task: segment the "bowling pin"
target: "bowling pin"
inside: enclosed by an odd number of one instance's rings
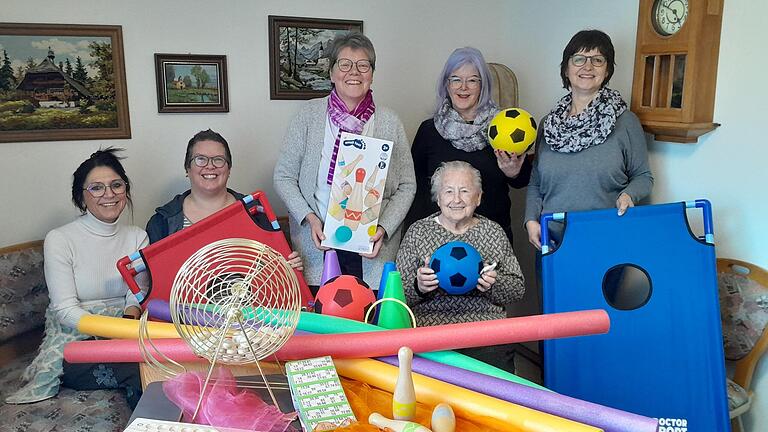
[[[365,206],[370,207],[380,201],[385,184],[385,180],[383,178],[375,188],[371,188],[366,195],[364,201]]]
[[[376,178],[378,174],[379,167],[377,164],[374,168],[373,172],[369,177],[365,184],[365,191],[368,191],[372,189],[375,183]]]
[[[445,403],[439,403],[434,409],[432,414],[430,428],[431,426],[433,432],[454,432],[456,424],[455,416],[451,406]]]
[[[348,199],[344,215],[344,224],[354,232],[358,227],[362,216],[363,206],[363,182],[366,173],[364,168],[360,168],[356,170],[355,181],[352,191]]]
[[[342,205],[338,201],[332,200],[329,205],[328,210],[328,214],[338,221],[340,222],[344,219],[345,210]]]
[[[407,421],[391,420],[375,412],[370,414],[368,421],[370,424],[383,429],[386,428],[390,429],[395,432],[432,432],[431,430],[423,426],[418,423]]]
[[[340,184],[334,182],[331,187],[331,198],[332,200],[340,203],[348,197],[351,192],[351,186],[346,180]]]
[[[412,375],[412,365],[413,351],[408,347],[400,347],[398,352],[399,370],[393,397],[392,408],[393,406],[393,417],[397,420],[414,420],[416,409],[416,401],[414,385]]]
[[[328,214],[338,221],[342,221],[344,217],[344,210],[346,203],[347,198],[342,189],[343,188],[339,186],[334,182],[331,187],[331,195],[329,199],[328,210]]]
[[[362,214],[361,219],[361,223],[365,225],[373,221],[373,220],[377,219],[380,211],[381,203],[377,203],[371,207],[367,208]]]
[[[357,164],[362,160],[363,156],[362,154],[359,154],[352,162],[345,164],[341,171],[342,177],[346,177],[350,174],[351,174]]]
[[[340,186],[341,189],[344,194],[345,197],[348,197],[351,193],[352,189],[352,185],[347,181],[345,180]]]

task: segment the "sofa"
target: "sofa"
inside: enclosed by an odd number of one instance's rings
[[[74,432],[123,431],[132,413],[121,390],[75,391],[63,387],[56,397],[41,402],[19,405],[4,404],[5,397],[21,386],[21,374],[34,357],[43,335],[45,309],[48,305],[47,289],[44,278],[42,240],[0,248],[0,360],[3,372],[0,376],[0,432],[28,432],[69,431]]]

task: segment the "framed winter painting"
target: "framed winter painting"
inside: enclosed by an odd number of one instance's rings
[[[328,95],[331,89],[329,70],[332,65],[329,64],[328,49],[330,43],[338,34],[363,31],[363,21],[278,16],[268,16],[269,24],[270,99],[310,99]]]

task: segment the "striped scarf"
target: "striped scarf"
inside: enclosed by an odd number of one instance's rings
[[[357,134],[361,133],[367,121],[371,118],[375,111],[375,105],[372,96],[372,92],[370,89],[365,96],[352,112],[348,112],[346,105],[338,95],[335,88],[331,92],[328,101],[327,115],[333,124],[340,129],[336,137],[327,178],[327,184],[331,185],[333,180],[334,172],[339,150],[341,132],[348,132]]]

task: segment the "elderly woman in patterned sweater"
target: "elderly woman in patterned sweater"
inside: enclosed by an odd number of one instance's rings
[[[401,244],[397,257],[397,267],[401,273],[407,303],[412,309],[420,326],[506,318],[505,305],[520,300],[524,292],[524,279],[510,243],[502,227],[489,219],[474,213],[481,200],[482,188],[480,173],[466,161],[445,162],[436,170],[431,179],[432,199],[437,202],[440,211],[415,222],[408,230]],[[496,268],[482,274],[478,279],[476,288],[463,295],[450,295],[438,287],[438,281],[434,271],[428,265],[430,257],[441,245],[452,241],[460,241],[468,243],[477,249],[486,264],[496,264]],[[459,350],[466,354],[511,372],[514,368],[509,345]]]

